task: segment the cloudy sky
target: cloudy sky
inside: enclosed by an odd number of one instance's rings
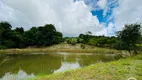
[[[110,36],[114,35],[116,31],[123,29],[125,23],[126,24],[138,22],[142,22],[142,0],[0,0],[0,21],[7,21],[11,23],[13,27],[13,28],[18,27],[24,27],[25,30],[27,30],[33,26],[41,26],[45,24],[54,24],[57,30],[62,32],[65,36],[77,36],[81,33],[86,33],[84,32],[91,31],[93,34],[98,35],[103,35]]]

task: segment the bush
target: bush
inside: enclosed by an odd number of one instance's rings
[[[83,49],[85,49],[85,45],[82,44],[80,47]]]
[[[0,49],[6,49],[8,48],[4,46],[0,46]]]

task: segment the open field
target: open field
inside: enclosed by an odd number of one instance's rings
[[[142,80],[142,54],[139,54],[139,55],[131,57],[125,59],[121,59],[117,61],[114,61],[106,63],[102,63],[102,62],[86,67],[75,70],[71,70],[66,72],[53,74],[45,76],[38,76],[32,80],[128,80],[130,78],[136,78],[138,80]],[[134,80],[136,79],[131,79]]]

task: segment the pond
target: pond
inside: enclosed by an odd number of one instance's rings
[[[61,72],[68,70],[74,69],[86,66],[97,63],[98,62],[106,62],[114,60],[116,60],[116,56],[118,55],[112,54],[103,54],[85,53],[70,53],[62,52],[59,52],[55,53],[39,53],[15,54],[0,54],[0,80],[7,80],[9,78],[14,78],[18,80],[22,79],[23,78],[29,78],[34,77],[38,75],[46,75],[54,73]]]

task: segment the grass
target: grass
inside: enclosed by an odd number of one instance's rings
[[[54,45],[49,47],[41,48],[31,48],[17,49],[8,49],[0,50],[0,53],[10,53],[15,54],[24,53],[39,52],[44,52],[42,53],[51,52],[65,52],[80,53],[120,53],[120,51],[112,49],[106,48],[102,48],[86,45],[85,44],[85,49],[82,49],[81,46],[82,44],[73,45],[67,44],[57,44],[59,45]]]
[[[127,80],[132,77],[137,79],[138,80],[142,80],[142,54],[139,54],[139,55],[132,57],[127,58],[125,59],[121,59],[117,61],[114,61],[106,63],[102,63],[102,62],[86,67],[75,70],[71,70],[66,72],[59,73],[43,76],[38,76],[35,78],[31,80]],[[134,80],[133,78],[132,80]]]

